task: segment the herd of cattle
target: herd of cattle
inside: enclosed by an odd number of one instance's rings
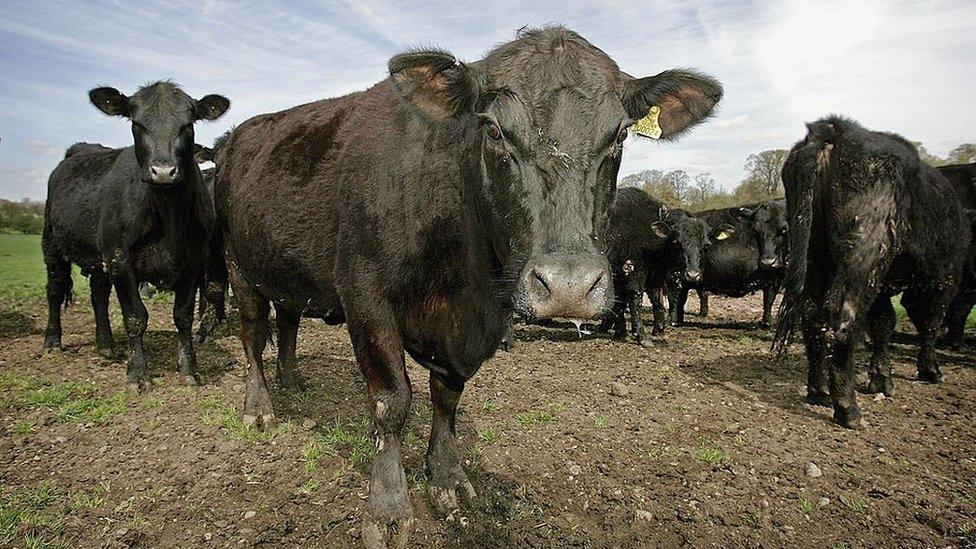
[[[150,389],[151,379],[142,341],[149,317],[138,288],[146,282],[175,291],[173,314],[179,337],[179,370],[184,383],[197,384],[194,343],[201,343],[221,314],[228,280],[241,310],[241,338],[249,367],[243,418],[255,428],[270,428],[275,418],[262,364],[272,304],[278,329],[278,382],[281,387],[303,386],[294,355],[302,316],[346,325],[367,386],[377,438],[364,540],[372,547],[409,532],[412,514],[400,452],[401,434],[412,400],[404,353],[429,370],[433,415],[427,463],[431,501],[441,513],[457,508],[459,495],[474,495],[455,446],[455,413],[465,383],[509,336],[512,319],[603,319],[601,327],[625,337],[628,309],[635,341],[648,345],[638,308],[646,292],[653,306],[653,333],[682,322],[688,290],[697,289],[706,315],[708,293],[740,296],[761,289],[766,326],[778,289],[786,287],[774,347],[784,351],[799,321],[809,361],[808,400],[834,407],[836,421],[850,428],[858,425],[852,352],[866,326],[872,348],[870,390],[891,394],[891,377],[886,348],[895,320],[890,298],[898,292],[919,333],[919,379],[936,382],[940,376],[932,348],[947,315],[951,340],[960,343],[965,319],[976,298],[972,214],[976,204],[975,165],[931,169],[920,161],[913,146],[898,136],[866,130],[851,120],[832,116],[808,125],[807,136],[793,147],[783,171],[787,199],[709,212],[670,209],[638,188],[616,189],[617,172],[630,126],[651,116],[652,138],[671,139],[709,117],[724,93],[718,81],[696,72],[672,69],[650,77],[630,77],[600,50],[567,28],[528,30],[469,65],[442,51],[411,51],[391,58],[388,78],[365,91],[250,118],[210,151],[194,144],[194,122],[219,119],[231,103],[219,94],[193,99],[172,82],[157,82],[127,96],[113,88],[96,88],[88,95],[98,110],[130,121],[135,144],[119,149],[86,144],[73,145],[50,177],[43,240],[49,310],[44,349],[61,348],[60,307],[71,299],[71,264],[90,278],[98,350],[111,357],[113,341],[107,308],[112,286],[118,295],[129,345],[127,383],[135,392]],[[198,289],[203,319],[195,342],[191,332]],[[207,177],[198,169],[201,152],[217,166]]]

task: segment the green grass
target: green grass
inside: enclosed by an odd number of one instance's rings
[[[49,481],[43,481],[34,488],[15,492],[0,492],[0,546],[13,546],[29,548],[66,548],[75,546],[66,535],[62,521],[65,517],[64,504],[65,494]]]
[[[808,515],[812,513],[815,507],[815,505],[813,501],[809,499],[806,495],[801,493],[798,497],[797,505],[800,511],[805,514]]]
[[[353,465],[360,465],[372,460],[375,455],[376,448],[371,433],[371,421],[369,417],[364,417],[361,421],[353,423],[342,423],[337,419],[320,433],[312,435],[301,450],[302,459],[308,472],[314,471],[323,457],[338,457],[346,460]]]
[[[59,421],[67,423],[78,422],[100,424],[106,421],[112,415],[124,412],[126,399],[124,393],[118,393],[108,396],[99,396],[95,394],[95,387],[74,383],[57,383],[45,385],[39,380],[34,383],[24,383],[16,378],[8,376],[0,380],[0,389],[5,389],[9,391],[7,400],[30,409],[47,408],[54,411]],[[17,428],[17,434],[26,434],[32,431],[37,425],[26,424]]]
[[[0,234],[0,298],[14,300],[29,298],[43,299],[45,295],[46,271],[42,256],[40,235]],[[76,295],[88,295],[88,283],[86,278],[82,276],[75,266],[73,270],[74,290]]]
[[[477,434],[480,439],[487,444],[495,444],[500,440],[500,436],[490,427],[485,427],[477,431]]]

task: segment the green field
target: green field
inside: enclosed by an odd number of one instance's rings
[[[44,298],[45,292],[46,273],[41,251],[41,237],[37,235],[0,234],[0,298],[7,300],[31,298]],[[76,266],[73,270],[74,288],[76,295],[88,296],[88,283],[86,278],[81,276]]]

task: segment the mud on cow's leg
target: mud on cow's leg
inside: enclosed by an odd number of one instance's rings
[[[402,433],[411,404],[412,392],[406,369],[402,339],[394,323],[394,314],[390,307],[381,303],[364,303],[351,301],[357,306],[347,310],[348,329],[359,365],[366,381],[377,438],[377,451],[372,470],[369,495],[366,506],[368,516],[364,522],[363,537],[366,546],[370,548],[386,547],[387,542],[400,548],[407,543],[413,526],[413,513],[401,457]],[[355,294],[361,299],[365,292]]]
[[[866,392],[873,393],[882,393],[887,396],[891,396],[893,392],[893,386],[891,374],[891,364],[888,355],[888,345],[896,323],[896,316],[889,296],[879,296],[872,305],[868,313],[868,329],[871,339],[872,353],[869,369],[869,383]]]
[[[274,426],[275,416],[264,373],[263,354],[267,341],[268,333],[268,318],[270,307],[268,300],[258,293],[233,267],[230,271],[231,283],[238,300],[241,322],[241,339],[248,366],[245,401],[242,419],[247,426],[266,431]]]
[[[306,382],[298,370],[296,355],[297,339],[300,324],[301,316],[279,305],[275,305],[276,315],[276,321],[278,329],[278,356],[277,379],[279,387],[303,391],[307,388]]]
[[[429,496],[436,510],[443,515],[448,515],[458,507],[458,491],[470,501],[477,495],[462,467],[457,448],[455,423],[457,406],[464,387],[464,381],[446,378],[431,371],[430,378],[430,387],[433,410],[431,432],[426,458],[426,462],[429,482]]]
[[[114,358],[115,354],[113,336],[108,311],[112,285],[111,281],[105,273],[96,271],[92,273],[89,280],[90,284],[90,292],[96,327],[96,346],[100,354],[107,358]]]
[[[122,313],[127,336],[129,354],[127,368],[127,387],[129,392],[140,393],[149,391],[152,387],[152,380],[143,346],[143,339],[148,323],[148,312],[142,301],[137,281],[132,273],[121,273],[114,278],[115,289]]]
[[[807,402],[814,405],[823,406],[831,406],[827,372],[826,341],[825,336],[826,326],[821,308],[811,301],[806,301],[802,317],[802,334],[808,362]]]
[[[173,318],[178,332],[179,348],[178,362],[180,379],[183,384],[190,386],[199,385],[196,357],[193,342],[193,333],[194,307],[197,290],[197,278],[190,278],[176,285],[173,309]]]

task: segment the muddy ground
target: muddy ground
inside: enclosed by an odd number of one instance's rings
[[[803,404],[804,362],[798,347],[787,361],[778,363],[767,354],[771,334],[757,327],[761,300],[756,296],[738,300],[714,299],[711,317],[671,331],[649,350],[600,335],[579,338],[574,328],[520,327],[518,348],[493,358],[468,385],[459,412],[460,448],[479,496],[454,517],[435,517],[426,499],[423,457],[431,412],[425,370],[411,362],[414,403],[406,437],[405,461],[417,522],[412,547],[722,547],[726,546],[801,547],[976,547],[976,373],[972,354],[941,352],[945,381],[938,386],[913,382],[913,347],[904,335],[895,347],[896,395],[882,400],[860,395],[866,427],[853,433],[830,423],[830,410]],[[99,358],[93,346],[92,314],[82,301],[65,314],[65,353],[38,358],[45,313],[42,302],[0,303],[0,543],[15,547],[341,547],[358,545],[373,448],[361,378],[344,328],[303,321],[298,358],[311,388],[302,394],[273,391],[281,424],[270,436],[247,430],[238,419],[243,399],[243,357],[233,324],[198,350],[204,384],[197,389],[177,386],[175,338],[167,303],[153,303],[147,345],[156,380],[151,394],[134,397],[124,395],[124,364]],[[114,312],[117,341],[122,342],[118,312]],[[273,369],[275,348],[268,346],[269,369]]]

